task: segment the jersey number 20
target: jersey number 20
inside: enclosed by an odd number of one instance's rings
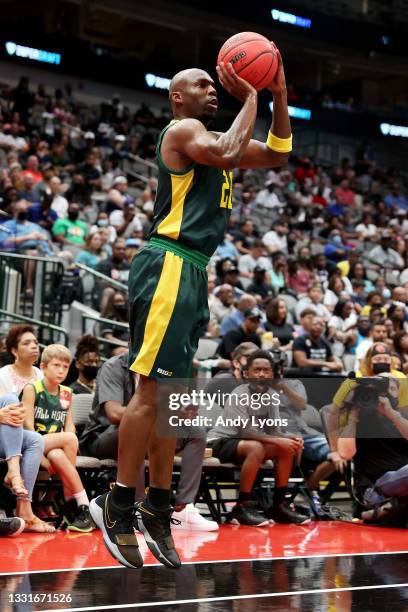
[[[233,175],[232,171],[226,172],[228,171],[223,170],[224,181],[222,187],[220,206],[221,208],[225,208],[232,209],[232,195]]]

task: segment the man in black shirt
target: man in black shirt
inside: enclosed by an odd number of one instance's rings
[[[96,268],[97,271],[123,284],[127,284],[129,274],[130,264],[126,258],[126,242],[124,238],[118,238],[112,247],[112,256],[99,262]],[[97,280],[93,293],[94,306],[104,314],[110,297],[114,292],[114,289],[102,281]]]
[[[261,341],[260,336],[256,333],[262,318],[262,312],[256,307],[244,312],[244,320],[241,326],[237,329],[233,329],[226,333],[221,343],[218,351],[220,356],[226,359],[231,359],[231,354],[238,345],[244,342],[252,342],[260,348],[261,346]]]
[[[324,329],[324,323],[321,317],[315,316],[312,320],[309,334],[295,339],[293,346],[293,366],[303,370],[318,372],[326,371],[327,372],[341,372],[342,368],[341,364],[335,361],[329,343],[322,337]]]
[[[258,295],[264,300],[269,296],[274,296],[274,291],[272,285],[266,282],[266,270],[260,266],[255,266],[253,273],[253,278],[252,283],[248,286],[247,291],[250,294]]]

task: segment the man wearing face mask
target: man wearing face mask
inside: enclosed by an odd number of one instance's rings
[[[345,380],[335,394],[331,408],[328,414],[326,423],[331,450],[335,455],[335,462],[340,469],[353,457],[360,486],[370,486],[388,472],[394,472],[408,464],[408,421],[402,416],[408,409],[408,380],[404,374],[391,368],[391,352],[388,346],[382,342],[376,342],[369,349],[361,364],[361,368],[356,374],[356,379],[383,376],[390,377],[389,391],[376,397],[375,403],[365,402],[357,395],[358,381],[349,378]],[[408,474],[405,485],[408,496]],[[388,495],[397,495],[390,491]]]
[[[79,219],[80,209],[79,205],[75,203],[70,203],[68,210],[68,219],[59,218],[54,225],[52,231],[55,241],[69,250],[74,251],[78,250],[85,243],[85,239],[89,232],[88,228],[85,222]]]
[[[347,253],[351,250],[351,247],[346,246],[343,241],[340,231],[336,229],[332,231],[329,237],[329,241],[325,247],[324,253],[327,259],[335,263],[339,262],[343,260],[347,257]]]
[[[78,377],[76,381],[70,385],[74,394],[91,394],[95,393],[96,379],[101,363],[99,348],[99,343],[96,337],[88,334],[79,339],[75,356],[75,366],[78,371]]]
[[[48,243],[48,235],[39,224],[28,221],[28,203],[24,200],[19,200],[13,206],[13,218],[0,225],[0,246],[2,250],[20,253],[43,254],[52,255],[52,250]]]

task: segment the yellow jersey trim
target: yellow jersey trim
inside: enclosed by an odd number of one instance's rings
[[[194,168],[182,176],[173,174],[170,175],[171,181],[171,188],[172,192],[171,197],[171,208],[168,214],[159,225],[157,229],[157,234],[166,236],[175,240],[179,239],[183,217],[185,199],[192,184],[194,176]]]

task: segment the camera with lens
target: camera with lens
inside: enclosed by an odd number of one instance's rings
[[[353,401],[353,405],[361,409],[375,409],[378,407],[379,397],[388,393],[389,385],[389,381],[387,378],[378,376],[379,377],[355,378],[354,380],[357,385],[354,391]]]
[[[274,378],[283,378],[283,373],[284,367],[287,367],[288,363],[288,359],[287,354],[279,349],[272,349],[268,352],[270,352],[272,358],[273,366],[272,366]]]

